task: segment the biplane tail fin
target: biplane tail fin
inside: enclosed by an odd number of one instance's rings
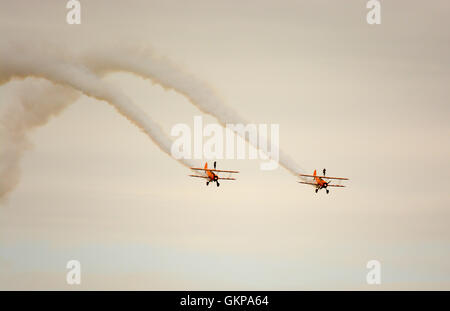
[[[208,163],[206,161],[205,164],[204,169],[207,169],[208,167]]]
[[[313,176],[315,177],[317,174],[316,170],[314,170]]]

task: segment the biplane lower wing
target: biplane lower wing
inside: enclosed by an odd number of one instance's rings
[[[299,183],[311,185],[315,186],[319,185],[316,183],[308,182],[304,182],[298,181]],[[327,184],[327,187],[346,187],[343,185],[337,185]]]
[[[195,177],[200,178],[208,179],[210,178],[206,176],[192,175],[188,175],[191,177]]]
[[[313,175],[303,174],[299,174],[299,176],[305,177],[309,177],[313,178],[317,177],[318,178],[330,179],[341,180],[350,180],[347,178],[331,177],[325,176]]]
[[[316,186],[318,184],[310,182],[305,182],[297,181],[300,183],[305,184],[312,185]]]
[[[210,179],[210,178],[206,176],[194,175],[188,175],[191,177],[195,177],[199,178]],[[237,180],[234,178],[227,178],[217,177],[217,179],[222,180]]]

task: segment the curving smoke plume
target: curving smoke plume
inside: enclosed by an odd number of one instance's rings
[[[82,62],[93,70],[99,72],[108,72],[123,71],[141,76],[163,86],[168,89],[172,89],[188,98],[190,102],[203,112],[216,118],[223,127],[228,123],[237,124],[249,124],[239,114],[229,107],[225,105],[209,86],[192,75],[184,72],[169,62],[161,58],[157,58],[147,49],[135,50],[137,49],[112,48],[101,51],[97,51],[93,53],[88,52],[81,55]],[[299,166],[285,153],[280,148],[279,159],[279,164],[296,176],[304,170]],[[248,141],[248,136],[243,138]]]
[[[4,83],[15,77],[24,78],[28,77],[43,78],[58,84],[78,90],[84,94],[109,103],[119,112],[143,131],[165,152],[170,155],[172,139],[164,133],[160,126],[135,105],[119,90],[103,81],[86,67],[81,65],[73,59],[63,59],[51,52],[45,53],[45,50],[37,52],[35,48],[32,54],[20,46],[9,45],[0,47],[0,57],[2,61],[0,72],[0,83]],[[51,92],[46,92],[49,98],[37,97],[36,100],[30,99],[34,94],[30,94],[29,101],[22,101],[23,97],[6,96],[1,103],[4,108],[8,102],[14,107],[18,107],[19,114],[13,109],[5,111],[3,115],[0,130],[2,136],[2,142],[0,154],[0,198],[10,191],[18,181],[19,171],[18,162],[26,144],[26,132],[34,127],[45,124],[51,115],[63,109],[64,105],[57,105],[51,100],[47,100],[52,97]],[[179,159],[179,162],[188,167],[193,166],[194,163],[184,159]],[[22,118],[37,118],[30,123],[23,122]],[[49,113],[35,113],[41,109]],[[16,89],[14,94],[23,93]],[[2,121],[7,119],[11,121]]]
[[[19,161],[24,151],[30,148],[31,144],[27,138],[27,133],[31,130],[47,123],[52,117],[57,115],[66,107],[78,97],[78,93],[72,90],[72,89],[56,85],[48,81],[40,79],[26,79],[23,81],[12,81],[7,84],[0,87],[0,140],[1,144],[0,149],[0,199],[15,187],[19,181],[20,173]]]
[[[136,106],[119,90],[102,80],[98,75],[106,72],[123,71],[138,75],[175,91],[187,97],[191,103],[203,112],[213,116],[223,125],[230,123],[248,123],[234,111],[222,103],[209,86],[200,81],[193,76],[180,70],[170,63],[144,50],[116,48],[74,55],[54,47],[49,48],[47,44],[34,44],[32,53],[28,44],[13,44],[4,41],[0,46],[0,85],[4,84],[0,93],[0,183],[0,199],[16,185],[19,179],[19,161],[23,152],[29,145],[26,136],[27,131],[42,125],[76,99],[80,92],[84,94],[107,102],[150,137],[164,152],[171,155],[172,139],[164,133],[159,125]],[[295,175],[303,170],[280,149],[279,164]],[[27,79],[22,82],[10,82],[12,78],[28,78],[26,77],[42,78],[49,81],[38,80],[33,82]],[[182,164],[188,167],[195,164],[185,159],[178,159]]]

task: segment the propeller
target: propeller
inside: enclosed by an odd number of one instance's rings
[[[214,161],[214,169],[216,169],[216,161]]]

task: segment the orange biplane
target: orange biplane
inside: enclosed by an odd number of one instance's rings
[[[231,173],[229,174],[235,173],[239,173],[239,171],[221,170],[217,170],[216,167],[216,162],[214,162],[214,169],[210,169],[208,168],[208,164],[206,161],[204,168],[189,168],[192,170],[197,171],[201,171],[204,173],[201,175],[189,175],[190,177],[194,177],[207,179],[206,184],[208,186],[210,182],[216,182],[217,187],[221,186],[220,185],[218,180],[237,180],[234,178],[229,177],[229,178],[220,177],[215,173]]]
[[[333,182],[338,182],[346,180],[350,180],[348,178],[330,177],[325,176],[326,170],[327,169],[323,169],[323,176],[318,176],[316,171],[315,169],[313,175],[299,174],[299,176],[300,176],[313,179],[309,182],[305,182],[299,181],[299,183],[311,185],[315,186],[315,192],[317,193],[322,188],[326,189],[326,193],[328,194],[329,192],[328,187],[345,187],[344,185],[336,184],[329,184]]]

